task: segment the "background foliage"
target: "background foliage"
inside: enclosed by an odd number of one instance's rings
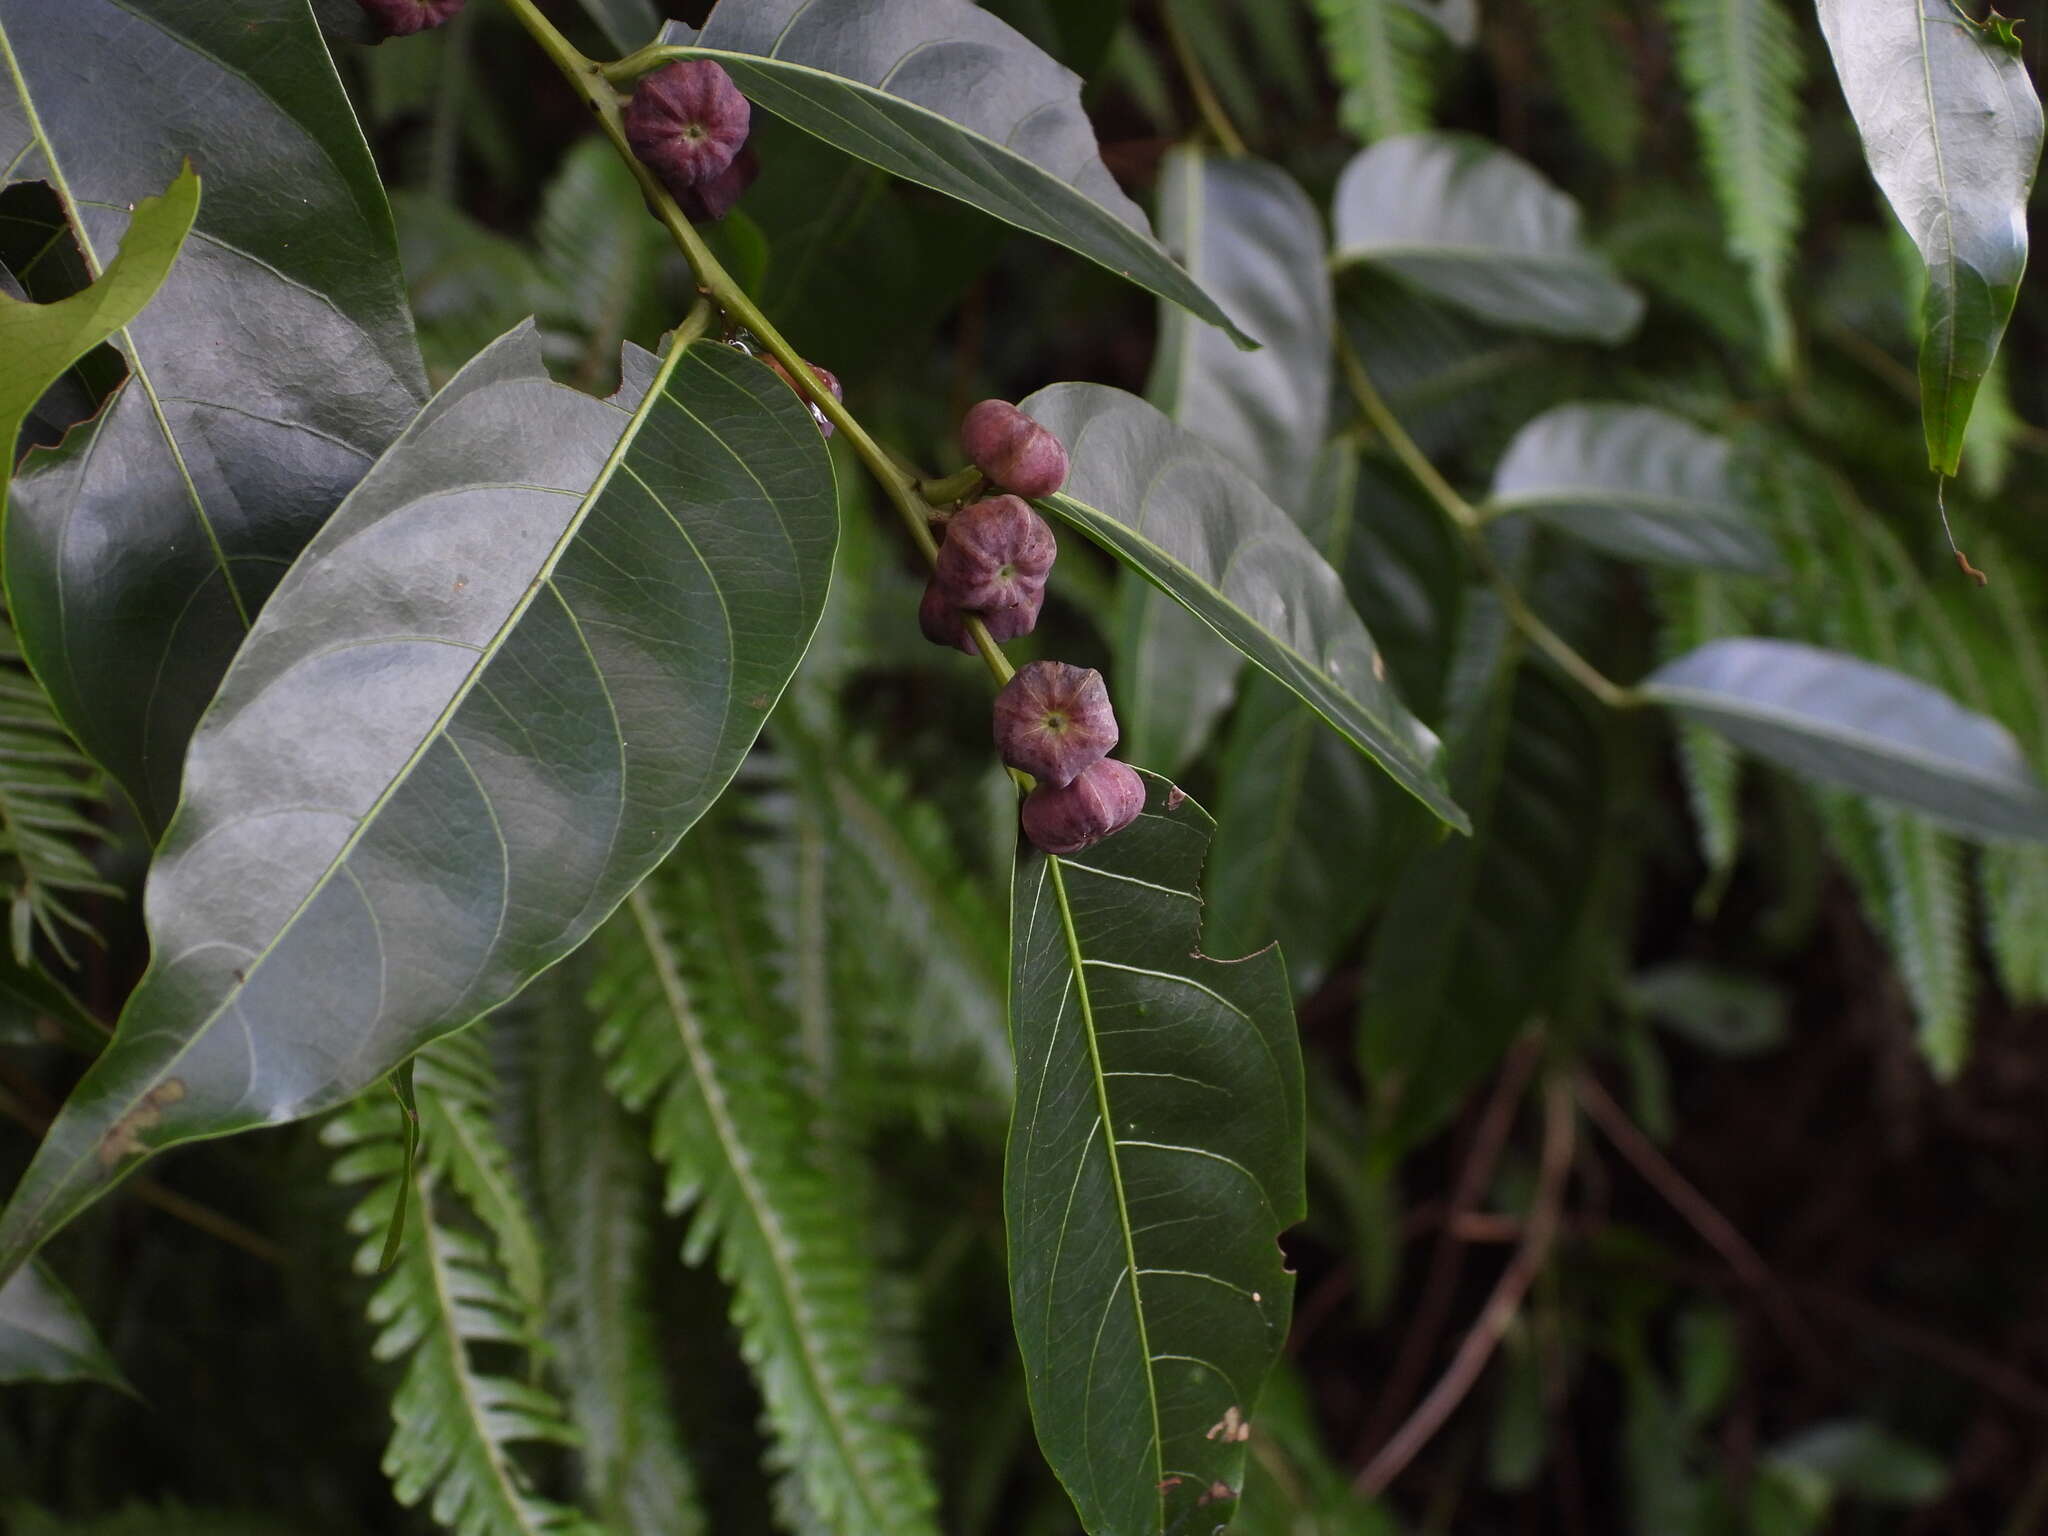
[[[865,426],[929,470],[954,467],[953,423],[986,394],[1024,400],[1078,444],[1055,587],[1031,654],[1103,667],[1163,819],[1174,782],[1211,813],[1201,953],[1231,959],[1281,939],[1221,992],[1265,1018],[1291,985],[1306,1078],[1306,1219],[1280,1090],[1243,1152],[1277,1193],[1242,1284],[1277,1319],[1287,1287],[1265,1243],[1283,1226],[1295,1309],[1249,1437],[1239,1531],[2030,1531],[2048,1517],[2048,1311],[2043,1311],[2048,874],[2042,794],[2024,762],[2048,752],[2047,556],[2037,512],[2048,307],[2020,286],[2007,241],[1943,263],[1888,211],[1859,138],[1854,4],[1759,0],[990,0],[1011,68],[1076,71],[1102,160],[1001,201],[927,133],[879,170],[794,125],[882,102],[749,65],[762,179],[709,244],[785,336],[839,374]],[[1032,1418],[1047,1341],[1011,1323],[1024,1211],[1003,1184],[1014,1085],[1039,1093],[1029,942],[1011,958],[1013,796],[988,755],[984,678],[916,637],[917,554],[836,435],[838,557],[820,617],[834,509],[802,407],[710,339],[672,356],[742,422],[731,460],[785,477],[756,510],[808,505],[780,573],[781,657],[720,686],[768,717],[758,743],[720,738],[693,831],[659,815],[584,914],[550,912],[502,1007],[325,1118],[181,1150],[91,1207],[0,1295],[0,1509],[19,1532],[1071,1532],[1074,1448]],[[286,567],[374,459],[398,503],[445,492],[416,437],[466,400],[478,440],[578,462],[575,558],[636,570],[655,547],[595,467],[630,416],[635,469],[660,485],[665,380],[647,355],[690,306],[692,275],[585,110],[500,4],[476,0],[447,28],[369,48],[352,4],[263,0],[265,35],[192,10],[186,36],[113,29],[54,141],[170,153],[192,124],[141,81],[174,55],[215,82],[189,93],[242,136],[209,144],[154,307],[124,312],[79,257],[132,195],[83,188],[73,224],[26,151],[0,190],[0,284],[9,299],[85,296],[21,395],[23,460],[8,494],[7,595],[25,638],[0,648],[0,847],[12,927],[0,981],[0,1159],[11,1188],[150,961],[140,891],[193,722],[253,624],[223,697],[242,699],[279,635],[389,636],[344,564]],[[1191,508],[1309,573],[1279,602],[1144,536]],[[59,77],[83,6],[0,0],[20,90]],[[235,309],[206,301],[223,282],[302,346],[256,361],[269,419],[233,415]],[[699,652],[682,648],[628,733],[656,753],[691,742]],[[664,19],[639,0],[545,8],[593,56],[628,52]],[[1079,431],[1112,415],[1172,462],[1176,494],[1157,515],[1131,462],[1090,461]],[[1187,299],[1186,277],[1133,242],[1123,192],[1259,352],[1114,275]],[[100,496],[155,532],[110,561],[64,542],[65,507]],[[201,660],[144,716],[86,684],[135,676],[173,634]],[[659,607],[535,555],[505,590],[546,577],[627,627]],[[1087,859],[1167,893],[1192,884],[1185,848],[1128,844]],[[266,453],[332,493],[244,526]],[[201,1114],[149,1061],[117,1130]],[[409,1049],[466,1014],[419,985],[389,1015]],[[1443,797],[1401,705],[1441,738],[1448,791],[1473,835],[1438,836]],[[2017,109],[1978,148],[1992,178],[2032,171]],[[1983,588],[1955,568],[1926,465],[1962,445],[1946,508]],[[189,495],[224,533],[213,550],[163,532]],[[283,166],[315,212],[252,214]],[[1996,81],[2036,61],[1958,31]],[[212,917],[153,891],[157,935]],[[133,383],[156,369],[173,407],[144,420]],[[537,683],[508,716],[535,720],[561,695]],[[742,5],[702,45],[746,47]],[[355,499],[315,556],[378,510]],[[1096,259],[1014,234],[972,201]],[[335,927],[300,926],[316,972]],[[180,481],[205,448],[233,472]],[[209,723],[191,760],[232,760]]]

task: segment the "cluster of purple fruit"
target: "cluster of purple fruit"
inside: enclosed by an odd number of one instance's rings
[[[1059,491],[1068,473],[1068,453],[1056,436],[1006,401],[984,400],[962,419],[961,442],[970,460],[997,492],[946,516],[935,568],[920,605],[919,623],[927,639],[973,653],[977,648],[966,621],[973,616],[994,642],[1020,638],[1035,629],[1057,548],[1052,530],[1027,502]],[[1127,827],[1141,812],[1147,793],[1137,772],[1107,756],[1120,734],[1101,674],[1055,661],[1037,661],[1019,669],[996,697],[994,738],[1005,763],[1037,780],[1022,808],[1023,830],[1035,846],[1055,856],[1076,853]],[[707,59],[671,62],[641,78],[622,114],[630,147],[693,221],[723,218],[754,179],[759,165],[750,148],[751,105],[721,66]],[[442,24],[462,9],[465,0],[358,0],[388,36],[404,36]],[[834,430],[814,402],[825,393],[840,399],[842,386],[830,371],[807,363],[813,380],[800,384],[778,360],[768,357],[766,364],[812,407],[825,436]]]
[[[962,422],[961,443],[977,470],[1003,492],[965,506],[946,519],[934,571],[920,603],[919,622],[927,639],[972,653],[976,648],[965,618],[979,618],[993,641],[1018,638],[1034,630],[1058,547],[1051,529],[1024,499],[1051,496],[1067,479],[1068,455],[1056,436],[1006,401],[986,400],[971,409]],[[994,737],[1004,762],[1038,780],[1023,804],[1023,830],[1035,846],[1056,856],[1079,852],[1131,824],[1145,805],[1145,785],[1133,768],[1106,757],[1120,733],[1101,674],[1057,661],[1037,661],[1019,669],[998,695],[994,713]]]

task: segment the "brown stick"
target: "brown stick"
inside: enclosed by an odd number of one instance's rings
[[[1579,1072],[1574,1086],[1581,1106],[1628,1163],[1756,1293],[1777,1330],[1810,1369],[1827,1374],[1827,1358],[1784,1286],[1777,1279],[1766,1262],[1736,1227],[1664,1155],[1634,1123],[1589,1070]]]
[[[1538,1186],[1522,1242],[1440,1379],[1404,1423],[1354,1479],[1354,1489],[1367,1497],[1379,1497],[1432,1438],[1475,1385],[1515,1317],[1528,1290],[1546,1261],[1558,1223],[1574,1145],[1575,1123],[1570,1090],[1561,1077],[1546,1082],[1544,1097],[1544,1128]]]
[[[1516,1110],[1540,1053],[1540,1042],[1533,1037],[1520,1041],[1506,1058],[1476,1128],[1433,1251],[1416,1313],[1405,1333],[1397,1357],[1354,1448],[1354,1461],[1365,1460],[1370,1449],[1383,1446],[1422,1380],[1450,1312],[1464,1254],[1459,1220],[1477,1204],[1489,1185],[1512,1127]]]

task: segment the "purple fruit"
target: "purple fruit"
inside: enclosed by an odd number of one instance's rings
[[[702,59],[672,62],[640,78],[624,113],[625,133],[636,156],[650,167],[674,195],[694,188],[715,217],[721,217],[745,186],[732,190],[720,208],[707,195],[713,182],[730,171],[749,134],[751,106],[719,64]]]
[[[963,508],[951,518],[936,562],[936,580],[956,606],[986,613],[1018,605],[1041,591],[1058,551],[1054,535],[1043,519],[1018,497],[1003,495]]]
[[[833,372],[813,363],[806,363],[812,375],[836,401],[843,399],[842,387]],[[815,398],[816,391],[799,388],[789,373],[774,356],[764,356],[763,361],[808,404]],[[823,436],[829,438],[834,430],[830,421],[813,404],[812,409]]]
[[[1065,483],[1069,467],[1067,451],[1055,435],[1007,402],[990,398],[973,406],[962,420],[960,440],[969,459],[996,484],[1020,496],[1034,498],[1052,495]]]
[[[936,644],[954,647],[970,655],[978,654],[978,646],[966,627],[962,610],[948,600],[934,578],[927,583],[919,609],[919,627],[926,638]],[[1007,608],[976,615],[982,619],[992,640],[1001,643],[1027,635],[1033,631],[1043,606],[1044,593],[1042,588],[1031,598]]]
[[[670,188],[680,208],[692,223],[714,222],[723,219],[757,177],[759,166],[758,157],[750,147],[741,150],[726,171],[695,187]]]
[[[1140,774],[1127,765],[1106,757],[1091,764],[1066,785],[1040,784],[1026,797],[1022,809],[1022,824],[1026,837],[1041,851],[1055,855],[1067,855],[1079,852],[1129,826],[1142,811],[1147,796]]]
[[[1054,661],[1035,661],[1018,670],[997,696],[994,714],[994,740],[1005,763],[1054,785],[1068,784],[1087,767],[1103,758],[1119,739],[1119,730],[1103,679],[1099,672]]]
[[[387,36],[405,36],[442,25],[463,9],[466,0],[357,0],[362,8]]]

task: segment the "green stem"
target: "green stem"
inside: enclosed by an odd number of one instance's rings
[[[1237,131],[1212,86],[1181,24],[1173,0],[1168,0],[1162,9],[1167,35],[1203,121],[1227,155],[1242,158],[1249,152],[1246,143]]]
[[[949,506],[974,494],[984,482],[985,476],[979,468],[969,467],[949,476],[918,481],[918,490],[928,504],[934,508]]]
[[[1374,386],[1361,358],[1348,337],[1340,332],[1338,339],[1340,358],[1351,393],[1378,436],[1459,531],[1479,568],[1496,591],[1511,622],[1562,671],[1605,706],[1618,709],[1633,708],[1641,701],[1634,691],[1612,682],[1549,626],[1527,604],[1484,540],[1482,514],[1455,490],[1420,449]]]
[[[609,65],[585,57],[541,14],[534,0],[502,0],[505,5],[583,99],[640,186],[651,209],[689,262],[702,294],[730,318],[754,334],[794,380],[808,377],[808,364],[722,266],[659,179],[635,156],[625,136],[620,100],[613,83],[628,80],[685,51],[653,44]],[[912,539],[928,563],[936,563],[937,546],[928,524],[929,507],[918,491],[917,476],[893,460],[841,402],[822,390],[814,401],[827,420],[838,430],[901,515]],[[966,625],[998,686],[1007,682],[1014,671],[979,620],[969,615]]]

